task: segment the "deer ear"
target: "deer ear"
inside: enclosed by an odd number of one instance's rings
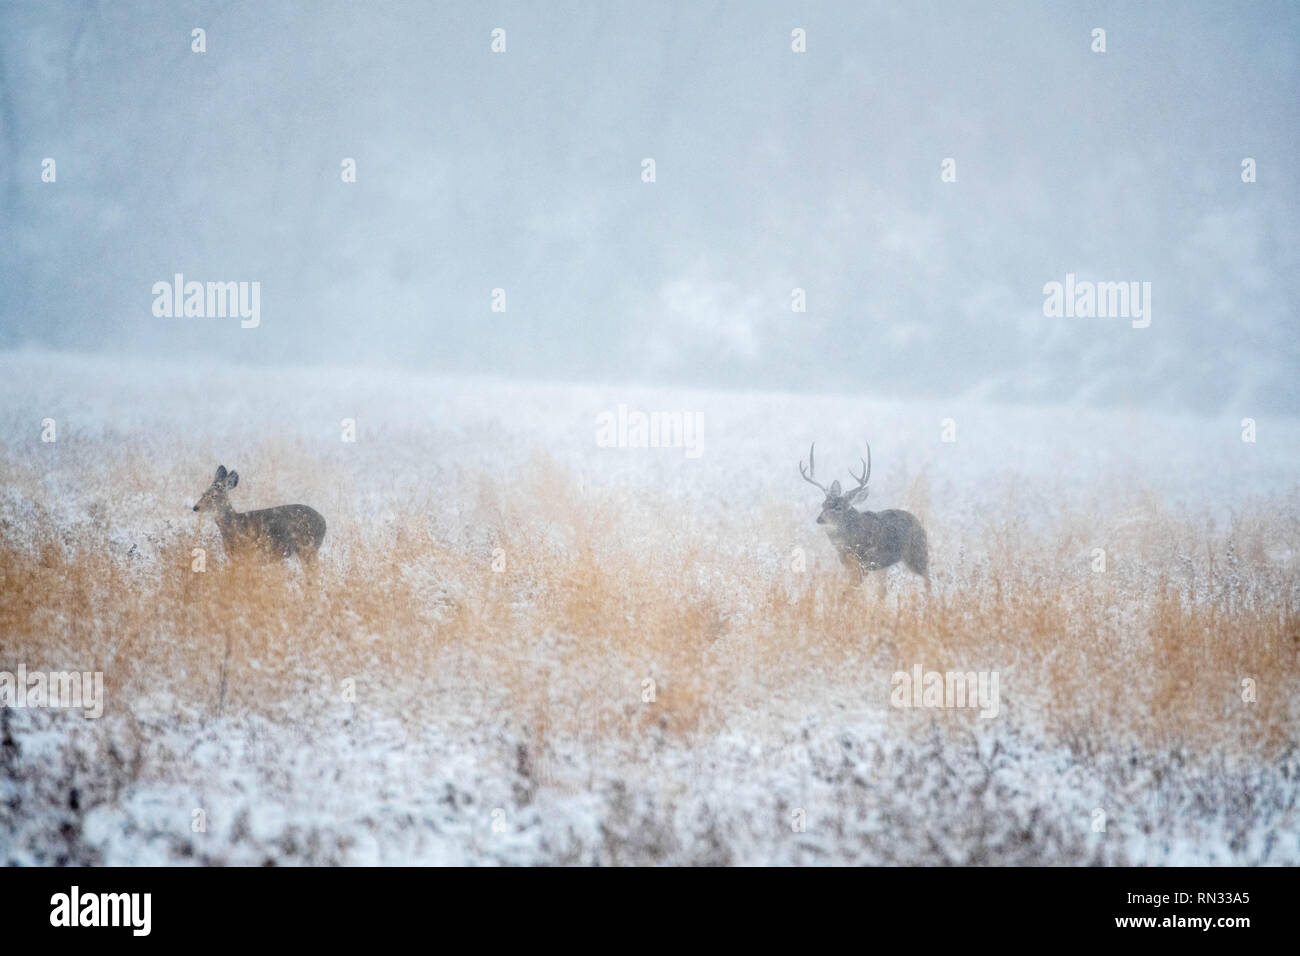
[[[225,482],[227,488],[235,488],[238,482],[238,473],[235,471],[230,471],[226,477]]]
[[[839,497],[841,494],[841,486],[839,480],[834,480],[829,490],[830,496]]]
[[[221,481],[225,480],[227,474],[227,470],[224,465],[219,465],[216,471],[216,480]]]

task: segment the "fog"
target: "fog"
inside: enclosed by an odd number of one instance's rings
[[[1,347],[272,364],[396,366],[520,378],[850,392],[883,396],[1078,403],[1249,415],[1300,413],[1298,206],[1300,8],[1292,4],[897,4],[177,3],[9,2],[0,7]],[[159,317],[154,285],[187,281],[258,283],[261,310],[254,329],[234,317]],[[1075,282],[1150,283],[1145,327],[1135,318],[1044,315],[1045,284]],[[1105,29],[1105,52],[1094,52],[1093,28]],[[192,50],[194,28],[204,29],[205,53]],[[492,52],[495,28],[504,29],[505,51]]]

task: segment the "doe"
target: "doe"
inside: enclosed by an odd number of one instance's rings
[[[296,554],[304,564],[313,564],[326,532],[326,520],[314,509],[302,504],[293,504],[240,513],[233,509],[226,493],[238,484],[238,474],[219,465],[213,482],[192,509],[196,512],[212,512],[229,556],[259,555],[266,558],[284,559]]]

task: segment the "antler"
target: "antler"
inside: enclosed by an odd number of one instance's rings
[[[850,467],[850,475],[858,482],[858,488],[851,493],[851,496],[855,496],[866,488],[870,475],[871,467],[870,463],[871,453],[869,443],[867,445],[867,456],[865,460],[860,459],[863,465],[863,475],[860,476],[852,472]]]
[[[805,471],[802,459],[799,464],[799,469],[804,480],[814,485],[829,495],[829,491],[812,477],[815,470],[815,441],[810,447],[810,453],[809,466],[807,471]]]

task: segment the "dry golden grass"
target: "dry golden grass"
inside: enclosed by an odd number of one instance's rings
[[[211,524],[181,519],[160,531],[152,560],[133,560],[113,536],[103,500],[85,496],[86,523],[66,528],[38,505],[21,520],[0,521],[0,669],[103,669],[110,703],[164,697],[199,714],[246,709],[291,714],[343,705],[343,680],[355,680],[358,700],[424,721],[482,706],[513,713],[540,740],[553,733],[637,734],[652,723],[676,735],[703,732],[781,704],[787,714],[834,699],[855,701],[899,721],[970,722],[974,712],[902,714],[887,707],[893,670],[999,670],[1003,719],[1034,721],[1073,746],[1104,748],[1128,741],[1144,745],[1268,751],[1297,736],[1291,702],[1300,686],[1300,621],[1292,604],[1297,572],[1271,558],[1280,529],[1266,502],[1218,533],[1197,517],[1167,514],[1156,499],[1140,495],[1107,533],[1109,570],[1094,574],[1087,555],[1098,535],[1089,515],[1062,515],[1049,530],[1029,530],[1011,495],[962,543],[929,513],[936,588],[930,596],[906,582],[852,589],[810,518],[774,503],[715,515],[685,514],[669,499],[630,509],[614,495],[588,489],[542,457],[510,488],[473,475],[456,489],[475,534],[438,536],[427,519],[428,502],[405,498],[374,521],[346,503],[360,494],[348,470],[298,446],[268,443],[252,455],[264,504],[311,483],[332,526],[315,576],[290,566],[233,566],[223,560]],[[88,488],[107,472],[130,477],[113,495],[183,495],[187,477],[165,470],[144,453],[107,452],[65,465],[86,471]],[[745,543],[760,539],[821,548],[805,574]],[[40,502],[35,466],[0,458],[0,477],[28,500]],[[916,508],[927,512],[928,488],[923,476],[910,487]],[[210,548],[204,573],[190,570],[196,546]],[[1258,702],[1242,702],[1242,678],[1257,682]],[[642,705],[645,679],[655,681],[656,707]],[[973,556],[956,565],[959,543]]]

